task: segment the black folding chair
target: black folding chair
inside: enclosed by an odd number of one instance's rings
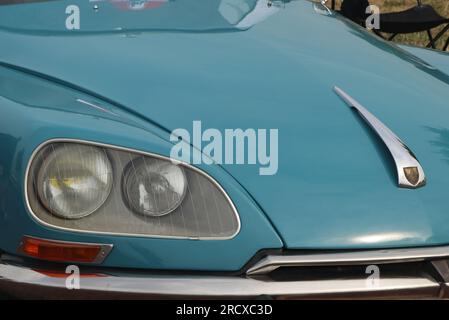
[[[446,18],[437,13],[433,7],[429,5],[423,5],[421,0],[417,0],[417,6],[404,11],[380,14],[380,29],[376,30],[372,30],[379,36],[388,40],[392,40],[399,34],[413,33],[426,31],[429,39],[427,47],[436,49],[436,42],[449,31],[449,18]],[[431,30],[442,25],[446,26],[435,36],[433,36]],[[448,37],[442,49],[445,50],[449,47],[449,37]],[[390,34],[390,36],[386,38],[381,34],[381,32]],[[332,0],[332,9],[335,10],[335,0]],[[358,23],[364,24],[366,22],[359,19]]]

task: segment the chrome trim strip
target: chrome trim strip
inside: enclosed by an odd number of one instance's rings
[[[94,261],[90,262],[90,264],[100,264],[105,260],[112,250],[113,248],[113,244],[96,243],[84,242],[64,241],[37,237],[25,235],[24,237],[31,239],[53,242],[57,244],[88,245],[96,246],[100,246],[100,251]],[[29,257],[26,253],[24,253],[22,249],[23,245],[23,240],[22,240],[19,245],[18,249],[18,253],[26,256]],[[37,259],[39,258],[33,257],[31,257]],[[68,262],[66,261],[61,261],[64,262]]]
[[[79,98],[75,100],[78,102],[87,105],[103,112],[108,113],[112,115],[117,116],[117,114],[109,110],[95,104],[89,102],[85,100]]]
[[[391,153],[396,165],[398,180],[398,186],[404,188],[418,188],[425,185],[426,179],[424,172],[419,162],[409,148],[405,145],[403,141],[398,137],[384,124],[358,102],[337,86],[333,87],[337,94],[352,108],[356,109],[362,118],[366,121],[382,140]]]
[[[448,283],[449,281],[449,265],[448,260],[433,260],[435,261],[431,261],[431,262],[433,266],[446,283]]]
[[[199,297],[251,297],[266,296],[297,297],[315,295],[325,295],[359,293],[395,293],[402,290],[404,294],[419,293],[426,296],[438,296],[440,289],[440,284],[434,280],[423,277],[403,278],[381,278],[378,285],[373,286],[369,284],[363,276],[359,279],[349,279],[306,281],[270,281],[234,276],[215,276],[161,275],[146,273],[135,274],[128,272],[102,274],[98,276],[80,277],[80,290],[68,290],[65,285],[66,277],[52,277],[25,266],[10,264],[0,260],[0,287],[2,291],[15,293],[26,296],[34,293],[40,297],[44,296],[50,298],[54,296],[68,298],[75,298],[80,295],[97,297],[101,294],[114,294],[114,296],[139,295],[162,297],[178,296]]]
[[[215,179],[205,172],[189,164],[176,159],[171,159],[168,157],[157,154],[139,150],[118,146],[86,140],[66,138],[56,138],[47,140],[36,147],[31,156],[26,167],[24,185],[24,192],[27,209],[31,217],[40,224],[54,229],[80,233],[100,235],[105,235],[120,236],[162,239],[200,240],[229,240],[235,238],[239,233],[241,229],[241,222],[239,214],[232,200],[223,188]],[[175,164],[183,166],[202,175],[218,188],[222,193],[228,202],[237,220],[237,229],[233,235],[226,237],[189,237],[173,236],[151,235],[124,233],[102,232],[97,232],[82,230],[68,228],[52,225],[40,219],[33,211],[29,202],[27,187],[28,187],[28,183],[29,173],[33,160],[39,151],[47,145],[53,143],[57,143],[60,142],[68,142],[84,144],[108,148],[122,151],[135,153],[140,155],[149,156],[168,161],[170,161]]]
[[[442,246],[440,247],[412,248],[404,249],[367,250],[367,251],[318,254],[290,255],[274,256],[276,255],[268,256],[261,260],[252,267],[247,270],[247,275],[259,275],[266,274],[281,267],[322,266],[334,266],[374,264],[399,263],[422,261],[432,259],[436,259],[449,258],[449,246]]]

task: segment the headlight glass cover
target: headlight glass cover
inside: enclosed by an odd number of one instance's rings
[[[236,235],[240,228],[240,221],[233,203],[218,183],[200,170],[185,164],[177,164],[164,157],[116,147],[68,140],[49,142],[38,148],[31,160],[28,168],[26,189],[29,208],[33,216],[40,222],[53,227],[84,232],[139,236],[179,238],[229,239]]]
[[[112,168],[107,156],[101,149],[92,146],[74,145],[67,145],[63,148],[58,148],[49,153],[38,170],[36,182],[38,196],[42,203],[48,211],[57,216],[68,219],[77,219],[91,214],[101,207],[108,197],[112,187]]]
[[[171,212],[179,206],[184,198],[186,191],[186,179],[182,168],[167,161],[145,157],[142,157],[131,162],[125,172],[124,181],[122,185],[124,191],[125,199],[130,207],[139,214],[150,216],[162,216]]]

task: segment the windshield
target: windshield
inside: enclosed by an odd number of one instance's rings
[[[233,31],[244,30],[269,16],[277,11],[283,2],[267,0],[83,0],[0,0],[0,28],[8,31],[25,32],[68,33],[116,32],[133,31],[191,31],[195,32],[214,31]]]

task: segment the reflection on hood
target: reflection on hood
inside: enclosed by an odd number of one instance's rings
[[[193,32],[220,31],[237,31],[247,29],[278,11],[284,1],[260,0],[91,0],[87,1],[77,0],[3,0],[0,6],[0,28],[15,32],[38,33],[80,33],[134,31],[189,31]],[[76,6],[79,10],[80,27],[75,30],[67,30],[66,23],[69,14],[66,8]]]
[[[151,9],[159,7],[168,2],[170,1],[168,0],[91,0],[89,1],[93,3],[98,2],[103,2],[107,1],[112,3],[118,8],[122,10],[140,10]]]

